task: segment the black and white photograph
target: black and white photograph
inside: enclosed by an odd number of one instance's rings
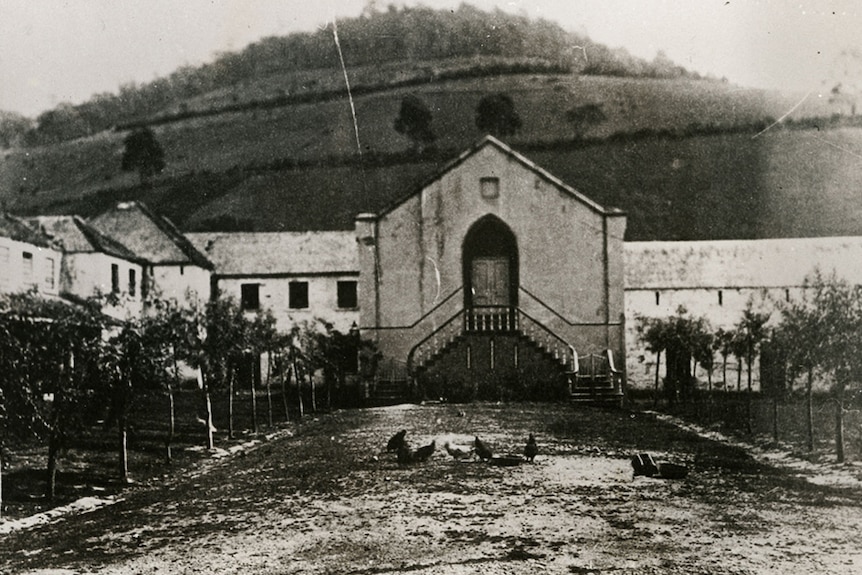
[[[862,575],[862,4],[850,0],[319,0],[0,0],[0,575],[396,575],[810,575]]]

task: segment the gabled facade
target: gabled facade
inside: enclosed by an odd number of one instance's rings
[[[55,296],[59,294],[60,284],[60,268],[62,260],[62,254],[57,245],[47,236],[23,220],[3,212],[0,216],[0,293],[17,293],[34,289],[41,295]]]
[[[143,261],[122,245],[101,233],[77,216],[41,216],[31,220],[32,224],[61,247],[63,253],[60,267],[59,288],[60,295],[84,299],[111,295],[113,302],[104,306],[103,311],[108,315],[117,319],[123,319],[141,314],[146,288]]]
[[[150,211],[146,205],[140,202],[124,202],[89,221],[92,226],[122,245],[147,263],[146,275],[149,287],[154,296],[172,299],[182,303],[194,298],[205,301],[210,298],[212,264],[169,220]]]
[[[575,358],[612,351],[620,367],[624,353],[623,239],[626,219],[622,212],[600,206],[489,135],[467,151],[410,196],[379,214],[359,214],[355,227],[359,257],[360,330],[364,339],[373,339],[396,371],[400,365],[409,376],[440,355],[454,341],[469,341],[451,354],[451,368],[486,379],[524,376],[521,359],[529,341],[573,371]]]
[[[264,308],[272,312],[277,322],[276,327],[283,332],[302,322],[312,322],[318,319],[331,323],[336,330],[346,333],[359,322],[358,284],[359,274],[354,232],[330,232],[213,233],[191,233],[187,235],[192,244],[214,264],[213,285],[217,297],[233,297],[250,313]]]

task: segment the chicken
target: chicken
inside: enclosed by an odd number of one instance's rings
[[[436,440],[433,440],[430,444],[420,447],[414,452],[413,456],[413,460],[417,462],[423,462],[427,460],[434,452],[436,448]]]
[[[448,442],[445,442],[444,446],[446,450],[453,458],[457,460],[461,460],[473,457],[473,447],[469,446],[463,446],[453,445]]]
[[[406,442],[397,447],[397,460],[399,465],[403,466],[410,465],[414,460],[414,454],[410,449]]]
[[[484,443],[483,443],[477,435],[474,440],[474,445],[475,451],[480,460],[485,461],[489,461],[493,456],[493,454],[489,447]]]
[[[407,432],[406,430],[402,430],[397,433],[391,437],[387,445],[387,452],[397,452],[402,445],[405,445],[405,437]]]
[[[538,453],[538,447],[534,435],[531,433],[525,446],[524,451],[524,455],[526,460],[532,463],[535,457]]]

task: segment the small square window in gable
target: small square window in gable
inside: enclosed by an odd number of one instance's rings
[[[500,182],[498,177],[484,177],[480,179],[480,190],[482,198],[487,199],[495,199],[499,197],[500,189]]]

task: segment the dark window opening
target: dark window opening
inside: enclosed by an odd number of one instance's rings
[[[722,290],[718,290],[718,303],[721,307],[723,304],[723,294]]]
[[[33,254],[30,252],[23,252],[22,255],[23,260],[22,261],[22,278],[24,282],[28,284],[33,283]]]
[[[128,291],[129,295],[133,297],[136,295],[137,285],[136,270],[130,268],[128,276]]]
[[[241,308],[244,310],[256,310],[260,308],[260,296],[259,292],[260,284],[241,284]]]
[[[308,282],[290,282],[289,287],[289,308],[294,309],[304,309],[309,307],[308,292]]]
[[[357,285],[357,281],[339,281],[337,284],[337,308],[352,309],[358,307]]]
[[[111,264],[111,293],[115,294],[119,293],[120,289],[119,270],[119,266],[116,264]]]
[[[655,294],[655,303],[657,306],[660,305],[660,292],[656,291]]]

